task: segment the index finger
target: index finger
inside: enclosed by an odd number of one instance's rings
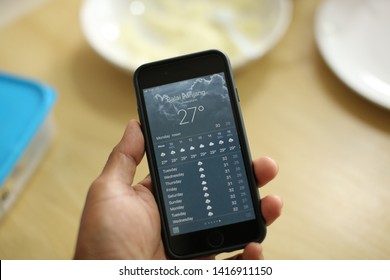
[[[258,184],[260,188],[261,187],[263,186],[273,179],[274,179],[278,172],[279,168],[276,162],[272,159],[268,157],[262,157],[253,161],[255,175]]]

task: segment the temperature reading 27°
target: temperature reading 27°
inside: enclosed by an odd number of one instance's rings
[[[201,106],[194,107],[190,107],[186,109],[180,109],[177,114],[181,117],[180,125],[184,125],[189,123],[193,123],[195,118],[196,113],[204,111],[204,106],[200,105]]]

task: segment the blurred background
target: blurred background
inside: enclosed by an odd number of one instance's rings
[[[79,221],[89,185],[100,172],[111,150],[121,137],[128,120],[138,118],[132,79],[133,70],[143,62],[207,48],[219,48],[228,54],[232,62],[248,137],[253,157],[267,155],[279,162],[280,172],[276,179],[260,190],[261,196],[278,193],[284,200],[283,214],[268,230],[268,235],[263,244],[265,258],[270,259],[390,259],[390,68],[388,48],[389,21],[382,11],[388,11],[389,1],[280,0],[212,1],[145,0],[141,1],[67,0],[0,0],[0,75],[10,74],[49,85],[56,91],[57,100],[50,114],[53,136],[43,157],[10,208],[3,212],[0,222],[0,259],[68,259],[73,257]],[[0,189],[3,205],[13,187],[6,181]],[[136,180],[142,179],[148,172],[145,158],[139,168]],[[3,123],[13,122],[0,113]],[[7,138],[7,131],[1,130],[0,138]]]

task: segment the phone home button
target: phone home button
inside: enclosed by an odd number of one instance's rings
[[[208,237],[208,244],[212,247],[216,248],[220,247],[223,243],[224,241],[224,237],[222,233],[218,231],[213,231],[215,232],[210,233]]]

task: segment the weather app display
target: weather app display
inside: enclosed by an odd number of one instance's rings
[[[223,72],[211,75],[145,89],[144,94],[153,141],[153,148],[157,159],[158,173],[161,182],[164,204],[167,211],[170,230],[172,235],[187,233],[254,219],[254,211],[252,207],[249,188],[229,98],[228,90]]]

